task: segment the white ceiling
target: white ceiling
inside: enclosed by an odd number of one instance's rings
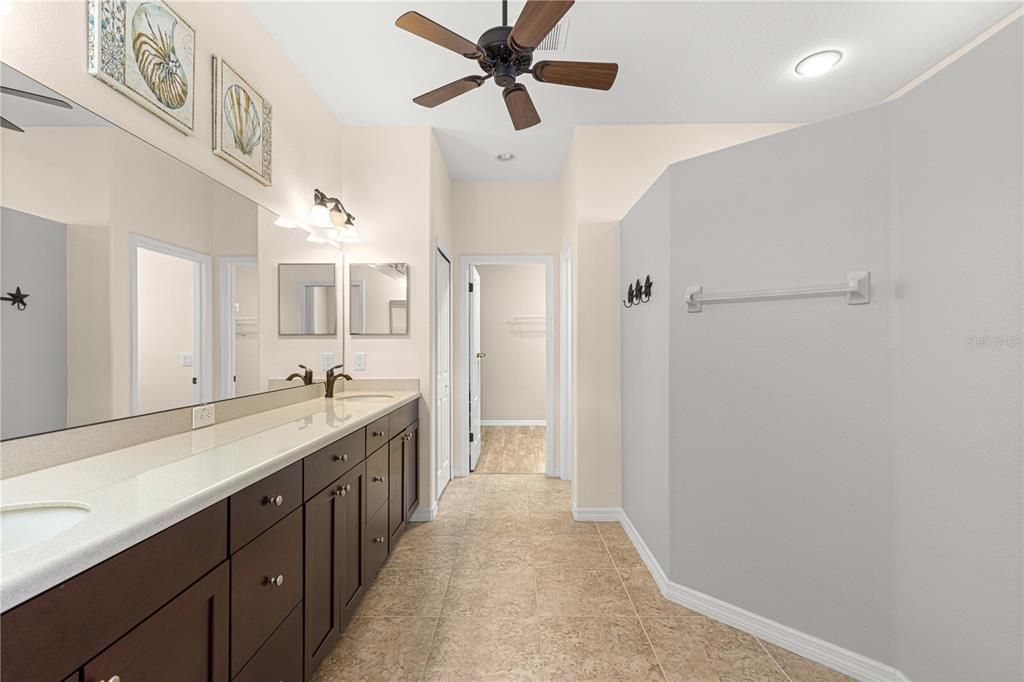
[[[389,1],[360,2],[250,1],[251,8],[343,125],[429,125],[435,128],[453,180],[553,180],[559,178],[574,126],[588,124],[806,122],[834,116],[877,103],[1021,5],[1017,2],[662,2],[579,0],[570,11],[566,50],[534,58],[619,62],[619,76],[611,92],[600,92],[520,80],[527,85],[544,122],[523,132],[513,131],[498,88],[491,83],[431,110],[413,104],[412,97],[466,75],[480,73],[477,64],[395,27],[394,20],[407,10],[416,10],[474,41],[486,29],[501,23],[499,0],[457,2]],[[792,69],[800,58],[827,47],[842,50],[845,59],[830,73],[817,79],[800,78]],[[518,156],[514,162],[500,163],[493,157],[509,150]],[[524,3],[510,2],[510,24]]]

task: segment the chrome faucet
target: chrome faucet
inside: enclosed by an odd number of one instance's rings
[[[298,366],[304,370],[304,374],[293,373],[286,378],[289,383],[292,379],[301,378],[305,385],[311,385],[313,382],[313,370],[304,365],[300,364]]]
[[[343,372],[335,373],[335,370],[342,369],[344,365],[343,363],[335,366],[328,370],[326,376],[326,385],[325,398],[334,398],[334,387],[337,379],[342,378],[346,380],[352,380],[351,376]]]

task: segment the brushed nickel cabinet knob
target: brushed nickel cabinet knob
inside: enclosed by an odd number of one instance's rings
[[[382,536],[378,537],[373,538],[373,542],[376,543],[380,544],[384,542],[385,538]]]
[[[264,504],[266,505],[281,506],[283,503],[283,496],[279,494],[275,496],[268,496],[264,498]]]
[[[384,434],[385,435],[383,431],[373,431],[371,435],[376,438],[379,437],[384,437]]]
[[[336,454],[333,458],[335,462],[336,461],[347,462],[349,457],[348,454],[343,454],[339,456],[337,455]]]
[[[279,574],[276,576],[269,576],[265,579],[265,583],[272,587],[279,587],[283,585],[284,579],[283,574]]]
[[[384,476],[374,476],[372,480],[375,482],[384,482],[385,479]]]

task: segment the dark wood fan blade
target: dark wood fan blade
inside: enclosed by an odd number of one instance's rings
[[[551,31],[558,22],[574,4],[574,0],[527,0],[508,38],[508,44],[515,51],[525,52],[534,50]]]
[[[31,100],[42,103],[51,105],[70,110],[73,106],[65,101],[44,95],[5,86],[0,86],[0,93]]]
[[[22,132],[26,132],[21,128],[7,119],[0,116],[0,127],[17,132],[24,133]]]
[[[415,11],[409,11],[402,15],[396,20],[395,25],[400,28],[471,59],[476,59],[481,56],[480,48],[474,43]]]
[[[570,61],[540,61],[532,67],[532,72],[535,79],[541,82],[578,87],[605,90],[609,90],[613,85],[617,75],[618,65],[614,63],[578,62]]]
[[[414,98],[415,103],[425,107],[432,108],[479,87],[485,82],[486,78],[479,76],[470,76],[457,80]]]
[[[541,120],[526,88],[520,84],[516,84],[504,89],[503,96],[515,129],[520,130],[539,124]]]

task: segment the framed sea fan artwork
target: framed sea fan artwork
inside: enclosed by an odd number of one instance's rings
[[[267,186],[272,185],[272,105],[261,95],[222,58],[213,56],[213,153],[233,164]]]
[[[191,135],[194,129],[196,32],[183,17],[162,0],[88,0],[87,22],[88,68],[89,73],[186,134]]]

